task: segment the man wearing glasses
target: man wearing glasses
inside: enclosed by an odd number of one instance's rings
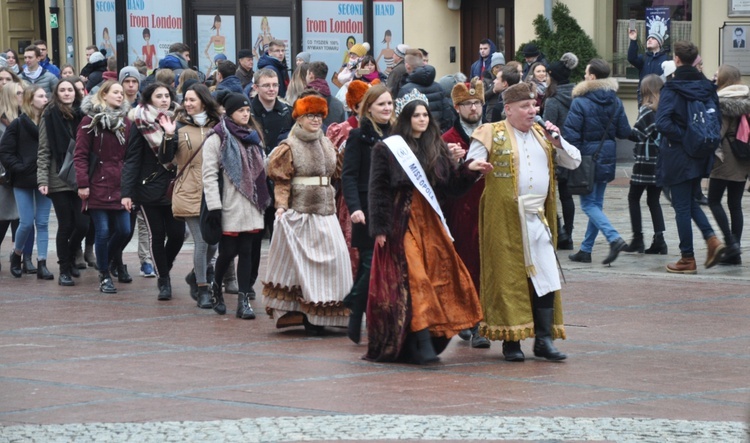
[[[258,69],[266,68],[272,70],[277,76],[279,87],[277,95],[283,97],[286,95],[287,87],[290,81],[286,61],[285,52],[286,46],[284,42],[279,40],[272,40],[270,43],[266,54],[260,57],[258,64]]]

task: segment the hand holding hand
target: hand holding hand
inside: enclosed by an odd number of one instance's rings
[[[455,162],[459,162],[463,157],[465,153],[464,149],[458,144],[456,143],[447,143],[448,147],[451,154],[452,158]]]

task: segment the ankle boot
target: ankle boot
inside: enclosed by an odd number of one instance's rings
[[[207,284],[203,286],[198,286],[197,302],[197,306],[202,309],[208,309],[212,308],[211,293]]]
[[[667,271],[671,273],[688,274],[697,274],[697,267],[695,258],[692,255],[688,256],[683,255],[676,263],[671,263],[667,265]]]
[[[741,252],[740,243],[732,241],[727,241],[727,246],[724,254],[722,258],[719,262],[719,264],[726,265],[741,265]]]
[[[196,278],[194,270],[190,270],[192,271],[185,277],[185,280],[188,285],[190,289],[190,295],[192,299],[198,302],[199,287],[198,287]]]
[[[163,301],[170,300],[172,297],[171,282],[170,277],[159,277],[157,281],[158,289],[159,289],[158,300]]]
[[[58,284],[61,286],[74,286],[75,284],[70,273],[71,265],[63,262],[60,266],[60,272],[58,280]]]
[[[44,280],[54,280],[54,275],[50,272],[46,266],[46,259],[44,260],[37,260],[37,279]]]
[[[607,257],[603,260],[602,264],[608,265],[615,261],[621,251],[625,249],[627,245],[621,237],[610,243],[610,251]]]
[[[10,255],[10,271],[13,276],[17,278],[21,277],[23,273],[22,264],[22,257],[14,252],[12,251]]]
[[[84,256],[84,260],[87,264],[89,268],[90,267],[96,268],[96,258],[94,252],[94,245],[92,244],[86,244],[85,249]]]
[[[222,290],[220,285],[214,282],[213,287],[213,292],[211,301],[212,305],[212,308],[217,314],[222,315],[226,314],[226,307],[223,296]]]
[[[592,259],[591,258],[591,253],[589,252],[585,252],[581,250],[580,249],[577,253],[568,255],[571,261],[583,263],[591,263]]]
[[[571,236],[566,227],[562,225],[562,219],[558,215],[558,229],[557,250],[573,250],[573,241]]]
[[[312,336],[321,336],[325,335],[325,330],[324,326],[319,325],[315,325],[311,323],[306,314],[303,317],[303,325],[305,329],[307,335]]]
[[[567,356],[557,350],[553,343],[552,336],[552,328],[554,313],[553,308],[534,308],[533,311],[535,335],[534,350],[534,356],[541,357],[553,361],[565,360]]]
[[[100,292],[110,294],[116,293],[117,291],[113,283],[111,276],[108,271],[104,271],[99,273],[100,288]]]
[[[24,254],[23,256],[22,267],[24,273],[27,274],[36,274],[38,269],[34,267],[31,256],[29,255]]]
[[[233,260],[224,276],[223,281],[224,287],[224,291],[230,294],[238,294],[239,290],[236,277],[236,269],[234,260]]]
[[[716,265],[720,261],[723,256],[726,247],[714,234],[706,240],[707,248],[707,255],[705,264],[706,268],[710,268]]]
[[[363,314],[359,309],[355,310],[352,310],[350,314],[349,319],[347,330],[347,335],[350,340],[356,344],[359,344],[361,339],[361,329]]]
[[[214,266],[210,265],[208,267],[207,265],[206,275],[206,279],[208,286],[212,285],[215,281],[215,271]]]
[[[238,303],[236,313],[236,318],[247,319],[255,319],[256,315],[252,307],[249,302],[248,293],[238,292]]]
[[[472,348],[479,349],[486,349],[490,348],[491,344],[490,340],[485,337],[481,336],[478,331],[478,324],[474,326],[474,327],[470,329],[472,335],[470,344]]]
[[[644,253],[645,247],[643,239],[643,233],[636,233],[633,238],[631,242],[623,249],[623,252],[628,252],[630,253],[635,252],[640,253]]]
[[[436,353],[433,346],[431,337],[428,329],[425,328],[414,333],[417,343],[418,350],[417,363],[423,365],[439,362],[439,358]]]
[[[85,269],[87,268],[87,264],[85,258],[84,260],[84,255],[82,247],[78,247],[74,258],[74,268],[81,269]]]
[[[645,254],[664,255],[668,254],[668,248],[662,233],[658,233],[653,236],[653,240],[651,246],[645,250]]]
[[[512,362],[522,362],[525,360],[525,356],[521,349],[520,341],[503,341],[502,346],[502,352],[505,360]]]
[[[127,265],[122,264],[118,264],[117,269],[117,274],[118,282],[123,283],[130,283],[133,281],[132,277],[129,273],[127,267]]]
[[[71,277],[78,278],[81,276],[80,271],[77,266],[73,263],[71,263],[70,266],[69,273]]]

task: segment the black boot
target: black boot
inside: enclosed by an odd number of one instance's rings
[[[581,250],[580,249],[577,253],[568,255],[571,261],[583,263],[591,263],[592,259],[591,258],[591,253],[589,252],[585,252]]]
[[[117,291],[113,284],[111,276],[108,271],[104,271],[99,273],[100,288],[100,292],[110,294],[116,293]]]
[[[573,250],[574,247],[572,238],[566,228],[567,227],[562,226],[562,220],[558,215],[558,229],[557,250]]]
[[[96,268],[96,258],[94,252],[94,245],[92,244],[86,244],[85,251],[83,256],[84,260],[87,264],[89,268],[90,267]]]
[[[78,278],[81,276],[80,271],[77,266],[73,263],[71,263],[70,266],[69,273],[71,277]]]
[[[483,336],[479,335],[478,329],[478,325],[477,325],[470,329],[472,335],[470,344],[472,348],[481,349],[486,349],[490,348],[491,344],[490,340]]]
[[[360,310],[353,310],[350,314],[349,319],[347,330],[347,335],[350,340],[356,344],[359,344],[361,339],[361,329],[363,314]]]
[[[197,302],[197,306],[202,309],[208,309],[212,308],[211,295],[210,289],[208,285],[198,286]]]
[[[208,267],[207,265],[206,276],[206,280],[208,285],[212,285],[214,283],[215,279],[215,270],[213,266],[209,265]]]
[[[159,292],[158,296],[158,300],[161,301],[171,300],[172,296],[171,283],[170,277],[159,277],[157,281]]]
[[[65,263],[60,263],[60,272],[58,280],[58,284],[61,286],[74,286],[75,284],[72,278],[70,271],[72,268],[71,264]]]
[[[226,306],[224,300],[221,286],[214,282],[212,287],[213,291],[211,302],[212,304],[212,308],[217,314],[222,315],[226,314]]]
[[[428,329],[425,328],[414,333],[417,342],[418,354],[416,357],[418,364],[424,365],[438,362],[439,358],[436,353],[433,346],[431,337]]]
[[[719,260],[719,264],[726,265],[737,265],[741,264],[741,251],[740,244],[734,241],[734,238],[730,238],[725,240],[726,247],[723,255],[721,259]]]
[[[663,233],[658,233],[653,236],[653,240],[651,246],[645,250],[645,254],[657,255],[664,255],[668,254],[668,248],[663,236]]]
[[[22,264],[22,257],[14,252],[12,251],[10,255],[10,271],[13,276],[17,278],[21,277],[23,273]]]
[[[548,360],[557,361],[566,359],[568,357],[557,350],[553,343],[552,336],[552,328],[554,313],[553,308],[534,308],[533,311],[535,336],[534,349],[534,355]]]
[[[74,258],[74,267],[78,269],[85,269],[87,268],[87,264],[84,258],[83,248],[79,247],[78,247],[75,253]]]
[[[255,319],[256,315],[252,307],[249,302],[248,293],[238,292],[238,303],[236,313],[236,318],[247,319]]]
[[[645,247],[643,239],[643,233],[636,233],[633,238],[631,242],[623,249],[623,252],[628,252],[630,253],[635,252],[640,253],[644,253],[644,249]]]
[[[23,254],[22,268],[24,273],[27,274],[36,274],[38,269],[34,267],[32,260],[30,255]]]
[[[608,265],[616,260],[620,252],[624,250],[628,246],[621,237],[610,243],[610,251],[607,257],[603,260],[602,264]]]
[[[196,278],[194,270],[191,271],[185,278],[186,283],[189,285],[191,298],[197,302],[198,302],[199,287],[198,287]]]
[[[117,267],[117,274],[118,282],[123,283],[130,283],[133,281],[132,277],[129,273],[127,267],[127,265],[121,264],[120,263]]]
[[[525,360],[525,356],[521,349],[520,341],[503,341],[502,346],[502,350],[504,357],[505,361],[516,362],[522,362]]]
[[[309,322],[307,315],[303,315],[303,325],[308,336],[321,336],[325,335],[325,330],[324,326],[316,325]]]
[[[46,266],[46,259],[44,260],[37,260],[37,279],[44,280],[54,280],[54,275],[50,272]]]

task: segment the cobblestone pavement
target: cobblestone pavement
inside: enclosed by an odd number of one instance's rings
[[[138,277],[134,241],[125,256],[136,281],[118,285],[119,293],[105,296],[97,291],[96,272],[86,269],[75,287],[65,288],[27,276],[17,280],[9,276],[6,257],[0,276],[0,442],[138,442],[373,441],[506,441],[747,442],[746,424],[750,413],[750,387],[747,368],[750,357],[750,273],[748,265],[703,269],[693,276],[666,274],[664,265],[678,256],[672,209],[664,205],[670,256],[622,254],[610,268],[599,264],[609,250],[601,237],[594,248],[592,265],[569,262],[564,251],[559,254],[567,282],[562,289],[568,338],[557,346],[570,357],[563,363],[542,362],[530,356],[531,340],[523,343],[528,359],[521,364],[503,362],[499,342],[487,350],[475,350],[456,337],[433,368],[371,363],[361,360],[366,344],[353,345],[339,329],[324,337],[309,337],[300,329],[276,330],[264,315],[251,322],[231,316],[234,300],[228,297],[229,316],[195,308],[182,278],[192,266],[189,242],[173,269],[174,300],[157,302],[156,280]],[[629,240],[626,167],[607,190],[604,209],[623,237]],[[574,235],[577,245],[583,234],[586,218],[579,210]],[[696,256],[701,263],[706,249],[696,230]]]

